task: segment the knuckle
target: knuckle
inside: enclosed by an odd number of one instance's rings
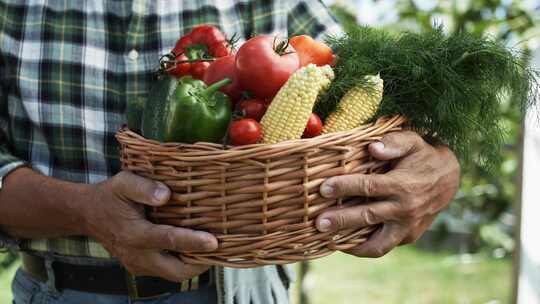
[[[364,220],[367,225],[373,225],[377,224],[377,217],[375,213],[372,208],[367,207],[367,208],[362,209],[361,214],[361,216]]]
[[[418,209],[415,205],[410,203],[405,203],[407,204],[402,204],[400,207],[400,218],[409,220],[410,219],[415,219],[418,215]]]
[[[340,196],[343,195],[349,191],[347,189],[351,188],[350,187],[350,178],[342,177],[333,179],[330,183],[329,183],[336,195]]]
[[[176,239],[174,231],[171,229],[167,229],[164,234],[164,244],[168,250],[169,249],[175,251],[180,251],[180,249],[176,241]]]
[[[338,211],[335,217],[335,218],[337,226],[338,229],[342,229],[346,228],[348,220],[347,217],[346,213],[344,211],[340,211],[339,213]]]
[[[334,189],[335,193],[339,196],[349,196],[356,195],[365,191],[365,186],[366,180],[370,180],[367,178],[365,178],[358,175],[348,175],[350,176],[345,176],[337,179],[331,184]]]
[[[403,209],[401,214],[401,218],[407,220],[413,220],[417,218],[418,218],[417,212],[415,208],[407,207]]]
[[[361,180],[360,185],[360,187],[363,193],[367,194],[374,193],[375,190],[377,185],[376,186],[376,182],[373,179],[369,178],[364,179],[359,179],[359,181]]]
[[[388,253],[389,251],[389,249],[384,248],[380,246],[376,246],[378,247],[374,247],[370,254],[371,257],[378,258],[382,257]]]
[[[416,195],[412,197],[411,197],[406,201],[410,202],[407,204],[408,207],[414,211],[416,211],[416,209],[420,208],[425,205],[426,201],[422,196]]]
[[[133,185],[135,190],[137,194],[146,196],[147,194],[152,195],[153,186],[151,182],[149,182],[145,179],[141,178],[137,178]]]
[[[400,189],[403,194],[413,195],[424,192],[423,191],[425,186],[423,182],[413,179],[411,179],[406,182],[402,182],[401,185]]]

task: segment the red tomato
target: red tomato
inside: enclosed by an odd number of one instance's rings
[[[231,54],[231,50],[228,45],[228,41],[219,41],[214,43],[209,46],[209,54],[217,58],[223,57],[228,55]]]
[[[304,131],[303,136],[305,138],[310,138],[315,137],[321,134],[322,130],[322,122],[318,115],[314,113],[312,113],[309,118],[306,128]]]
[[[232,79],[232,83],[219,89],[224,93],[228,95],[233,103],[237,101],[241,98],[242,92],[242,88],[240,87],[235,68],[235,59],[234,55],[231,55],[219,58],[212,62],[206,71],[204,75],[204,82],[209,85],[226,78]]]
[[[200,25],[193,28],[190,34],[191,38],[192,38],[193,44],[199,44],[210,45],[216,42],[222,41],[226,40],[224,34],[217,28],[213,26],[209,25]]]
[[[325,44],[321,42],[316,41],[311,37],[307,35],[298,35],[300,36],[295,36],[290,39],[290,43],[294,48],[299,55],[300,61],[301,66],[305,66],[312,63],[318,66],[322,66],[328,64],[332,64],[334,59],[334,55],[331,48]]]
[[[176,54],[180,54],[184,52],[186,48],[192,45],[193,43],[192,38],[191,40],[191,35],[188,34],[180,38],[177,42],[175,46],[172,51],[172,52]]]
[[[206,71],[210,65],[210,63],[205,61],[199,61],[191,64],[191,73],[193,77],[193,78],[201,80],[203,79]]]
[[[243,112],[244,113],[246,118],[251,118],[259,122],[265,113],[268,106],[268,105],[265,100],[257,99],[249,99],[242,101],[239,105],[239,110]]]
[[[248,118],[243,118],[245,119],[236,120],[231,123],[229,131],[229,137],[233,145],[241,145],[254,144],[261,140],[262,136],[262,129],[260,124],[256,121],[252,119]]]
[[[243,88],[249,91],[256,97],[264,99],[275,95],[284,83],[288,80],[289,76],[299,68],[299,58],[294,49],[290,45],[285,49],[276,51],[275,49],[280,43],[276,37],[268,35],[261,35],[250,39],[241,46],[236,55],[236,68],[240,83]]]
[[[181,63],[177,64],[168,71],[169,74],[177,78],[179,78],[185,75],[189,74],[189,73],[191,69],[191,63],[187,62],[185,63]],[[183,54],[176,57],[176,60],[186,60],[188,59],[186,55]]]

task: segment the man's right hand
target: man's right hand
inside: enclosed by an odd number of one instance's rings
[[[169,188],[161,182],[157,182],[138,176],[127,171],[123,171],[108,180],[96,185],[87,185],[87,199],[82,210],[85,221],[83,230],[88,235],[96,239],[134,275],[159,276],[171,281],[179,282],[197,275],[207,270],[208,266],[186,264],[176,257],[164,251],[212,251],[217,249],[217,241],[214,236],[209,233],[165,225],[156,225],[145,219],[143,205],[156,206],[164,205],[169,199],[171,194]]]

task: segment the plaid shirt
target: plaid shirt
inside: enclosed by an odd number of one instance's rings
[[[0,0],[0,179],[20,165],[29,165],[43,174],[64,180],[81,183],[98,183],[120,171],[115,133],[125,122],[126,100],[145,97],[151,85],[152,73],[158,65],[159,56],[169,51],[179,37],[196,25],[205,23],[219,26],[230,38],[235,32],[242,40],[255,34],[270,33],[285,35],[308,34],[317,38],[329,33],[338,33],[340,29],[322,2],[315,0],[265,0],[174,1],[158,0],[75,1],[69,0]],[[102,246],[90,239],[81,236],[67,238],[26,240],[21,242],[21,248],[72,256],[110,258],[109,254]]]

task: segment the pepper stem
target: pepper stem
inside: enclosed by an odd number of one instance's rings
[[[232,83],[232,80],[228,78],[224,78],[224,79],[214,83],[206,88],[203,92],[206,95],[210,95],[214,93],[220,89],[221,88]]]

